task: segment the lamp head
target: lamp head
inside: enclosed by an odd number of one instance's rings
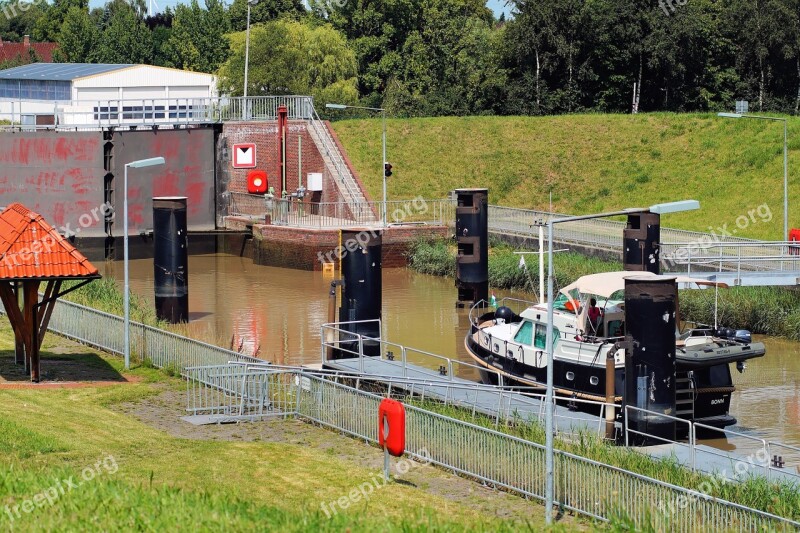
[[[140,168],[165,164],[165,161],[164,157],[156,157],[134,161],[125,165],[133,168]]]

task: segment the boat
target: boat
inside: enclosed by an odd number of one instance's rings
[[[607,357],[613,356],[615,402],[621,403],[624,384],[626,350],[620,343],[625,340],[624,290],[626,276],[657,276],[646,272],[621,271],[586,275],[559,291],[553,305],[553,355],[554,389],[557,395],[601,402],[606,402]],[[696,325],[681,333],[676,332],[676,417],[716,428],[722,428],[735,424],[736,420],[729,412],[731,397],[734,390],[730,367],[734,363],[739,373],[745,370],[747,360],[765,355],[764,343],[753,342],[750,331]],[[483,308],[478,302],[470,309],[470,328],[465,340],[467,351],[481,368],[481,381],[496,384],[502,379],[503,384],[537,390],[545,388],[547,369],[546,337],[547,329],[547,305],[506,298],[494,310],[479,314]],[[705,280],[677,276],[679,287],[710,285],[726,286]],[[602,312],[597,322],[590,319],[589,304],[593,300]],[[526,308],[518,315],[509,307],[513,302]]]

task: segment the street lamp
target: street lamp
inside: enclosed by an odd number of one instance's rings
[[[620,211],[552,219],[547,222],[548,234],[547,324],[546,339],[547,363],[546,406],[546,524],[552,523],[552,510],[554,503],[554,444],[553,440],[554,422],[554,409],[553,400],[554,396],[553,341],[554,300],[553,257],[553,228],[554,224],[615,216],[649,212],[663,214],[699,209],[700,203],[694,200],[680,201],[654,205],[647,208],[631,208]]]
[[[382,220],[384,228],[387,224],[387,196],[386,173],[386,166],[387,162],[386,157],[386,117],[384,108],[380,108],[327,103],[326,108],[339,110],[352,109],[360,109],[372,111],[379,111],[382,115],[382,157],[381,174],[383,181],[383,198],[382,202],[383,206],[383,213]]]
[[[256,6],[259,0],[247,0],[247,12],[246,35],[245,63],[244,74],[244,81],[243,94],[244,98],[243,105],[243,120],[246,116],[246,111],[248,91],[248,78],[249,56],[250,26],[251,6]]]
[[[783,118],[743,114],[737,113],[718,113],[718,117],[738,119],[743,118],[783,122],[784,142],[783,150],[784,160],[784,236],[783,241],[788,242],[789,238],[788,215],[788,148],[787,125],[787,119]]]
[[[123,209],[124,220],[123,225],[124,259],[124,367],[127,371],[130,367],[130,341],[129,334],[130,320],[129,271],[128,264],[129,260],[128,239],[128,168],[141,168],[158,165],[163,165],[165,161],[164,157],[155,157],[131,162],[124,165],[124,183],[123,188],[124,192]]]

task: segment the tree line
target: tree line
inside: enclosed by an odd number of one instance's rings
[[[509,0],[512,16],[496,18],[482,0],[310,0],[307,6],[300,0],[262,0],[252,6],[248,94],[313,94],[318,100],[385,107],[395,115],[550,114],[582,112],[697,111],[731,109],[735,99],[749,100],[751,110],[797,113],[800,108],[800,0]],[[192,1],[149,17],[145,0],[111,0],[102,7],[89,9],[87,0],[60,0],[22,5],[22,1],[1,3],[0,32],[4,40],[19,40],[27,34],[35,41],[59,42],[58,62],[143,63],[220,74],[220,88],[232,95],[242,95],[247,1],[235,0],[229,6],[218,0]]]

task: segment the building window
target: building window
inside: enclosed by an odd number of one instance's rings
[[[94,107],[94,120],[118,120],[118,107],[102,106],[104,107]]]

